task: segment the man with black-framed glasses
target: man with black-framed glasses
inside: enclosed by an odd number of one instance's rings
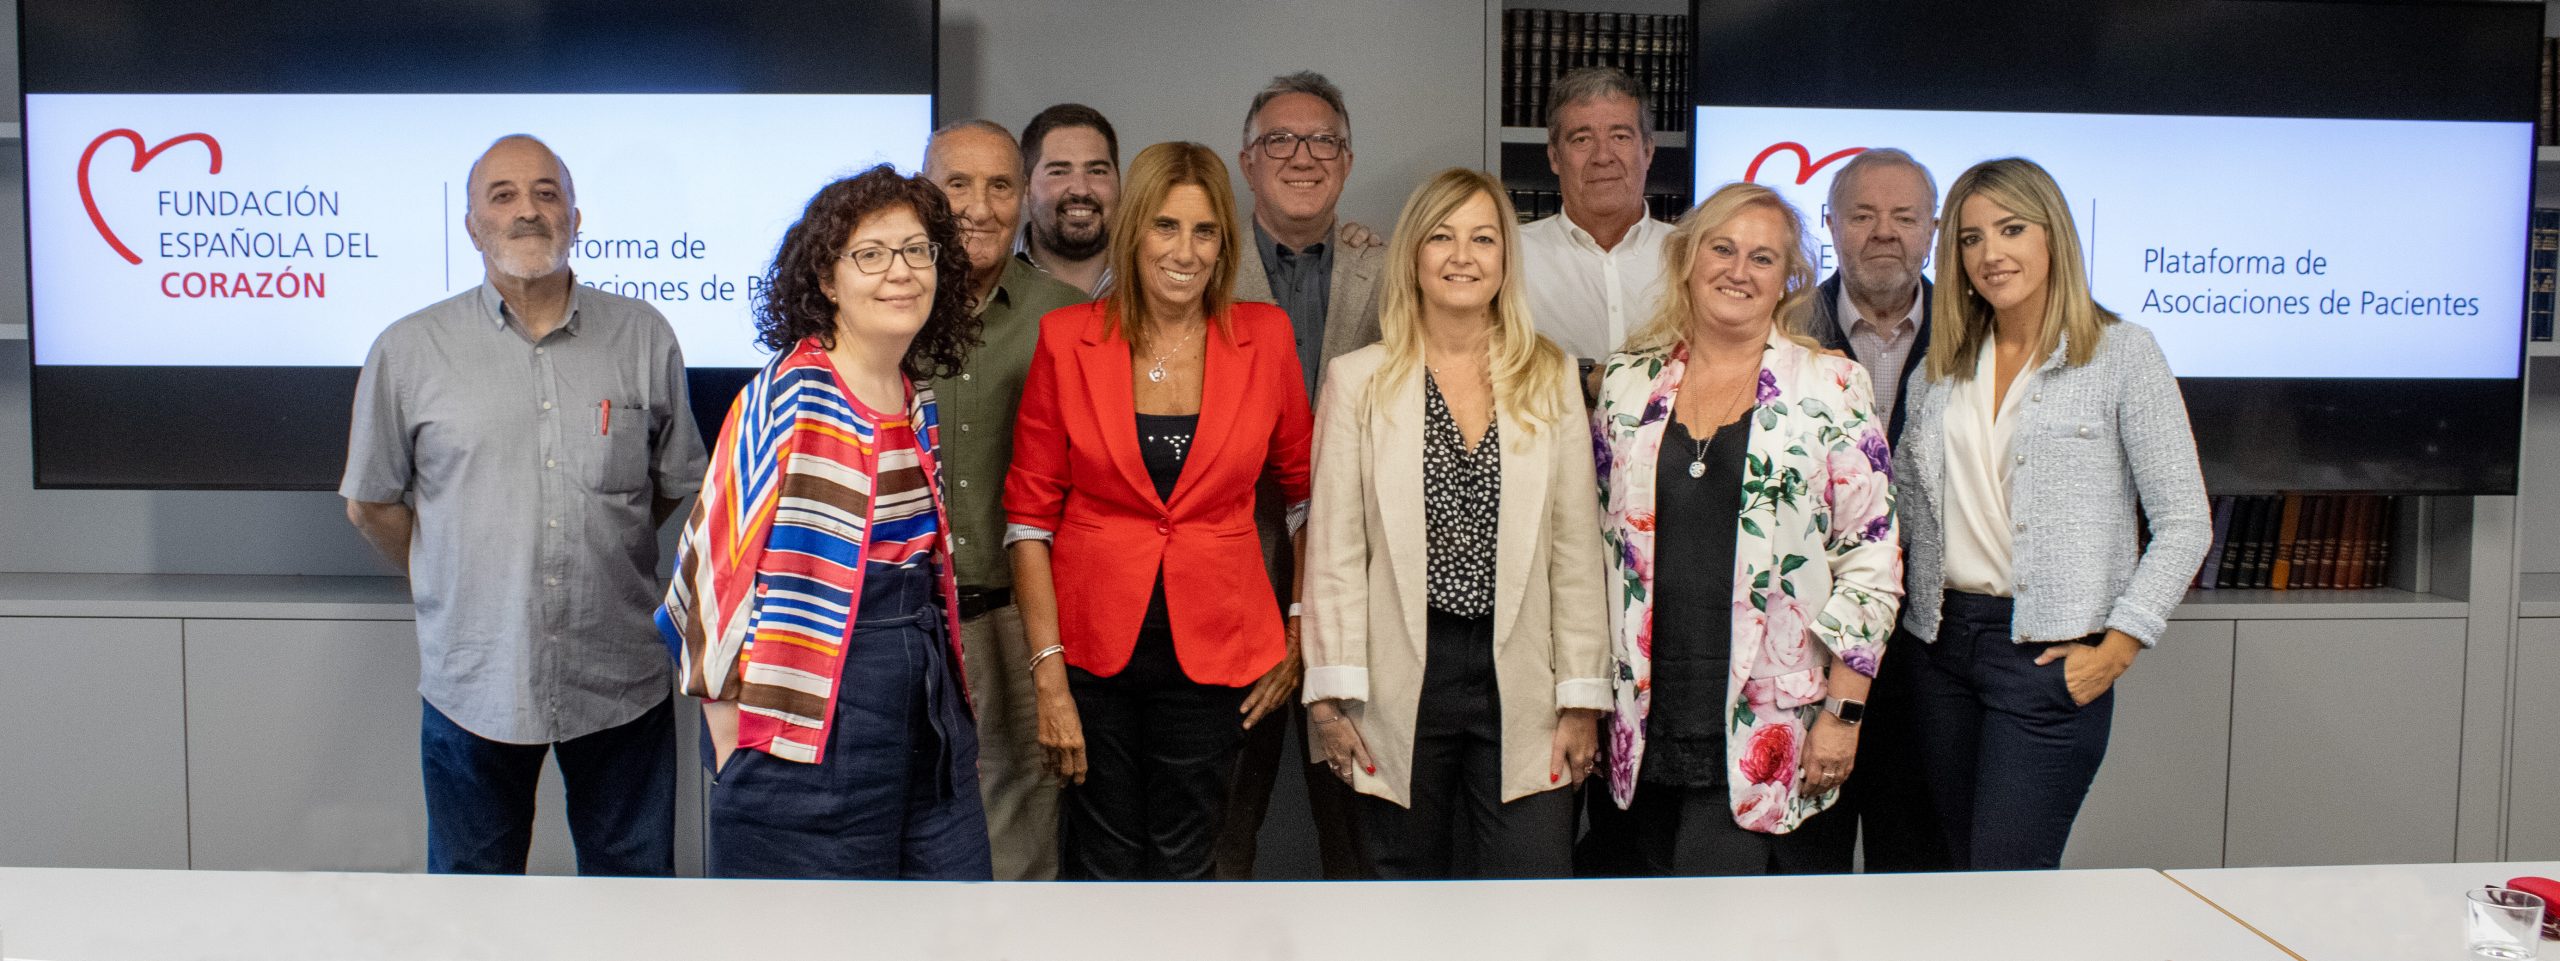
[[[1247,111],[1238,161],[1252,195],[1253,249],[1239,259],[1234,299],[1277,303],[1291,319],[1308,398],[1314,398],[1326,362],[1379,338],[1378,285],[1385,249],[1369,231],[1339,220],[1336,209],[1354,158],[1347,108],[1340,89],[1320,73],[1304,71],[1275,78],[1256,94]],[[1257,839],[1286,742],[1285,730],[1300,725],[1294,696],[1286,713],[1275,712],[1248,732],[1230,794],[1229,810],[1215,851],[1219,878],[1252,878]],[[1350,831],[1350,793],[1340,780],[1319,768],[1306,778],[1327,878],[1367,877],[1360,846]],[[1284,610],[1288,605],[1293,562],[1277,496],[1265,493],[1257,510],[1266,554]]]

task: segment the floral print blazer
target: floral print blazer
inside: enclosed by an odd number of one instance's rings
[[[1737,824],[1749,830],[1783,835],[1834,802],[1838,791],[1800,797],[1800,748],[1827,695],[1826,670],[1834,656],[1862,675],[1874,676],[1895,620],[1902,589],[1902,562],[1894,515],[1891,460],[1883,424],[1872,419],[1872,387],[1863,368],[1850,359],[1817,352],[1774,331],[1767,342],[1750,424],[1736,537],[1730,674],[1725,708],[1730,805]],[[1611,796],[1621,808],[1631,803],[1644,750],[1644,721],[1650,705],[1654,565],[1683,561],[1680,544],[1658,553],[1654,537],[1656,463],[1686,365],[1684,346],[1614,354],[1606,369],[1593,427],[1610,561],[1613,711],[1606,749]]]

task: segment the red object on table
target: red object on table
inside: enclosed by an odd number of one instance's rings
[[[2560,942],[2560,881],[2536,876],[2525,876],[2511,879],[2504,885],[2509,889],[2537,896],[2543,900],[2545,905],[2541,934],[2542,940]]]

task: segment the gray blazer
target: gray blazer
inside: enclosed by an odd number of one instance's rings
[[[2180,389],[2151,331],[2129,321],[2109,325],[2094,359],[2080,367],[2064,366],[2067,344],[2044,362],[2014,433],[2010,498],[2013,518],[2013,637],[2018,644],[2074,640],[2107,629],[2122,630],[2148,647],[2155,644],[2203,559],[2210,537],[2209,507]],[[1906,395],[1911,408],[1897,456],[1897,494],[1906,551],[1908,587],[1901,624],[1914,635],[1934,642],[1944,596],[1945,415],[1954,382],[1925,379],[1925,369]],[[2146,550],[2136,550],[2137,505],[2147,517],[2152,537]]]
[[[1309,394],[1311,406],[1320,392],[1322,376],[1334,359],[1380,340],[1380,285],[1385,257],[1383,245],[1359,248],[1339,248],[1339,224],[1327,234],[1326,242],[1337,244],[1328,291],[1328,305],[1316,374],[1319,390]],[[1275,591],[1285,609],[1291,599],[1295,560],[1284,520],[1286,505],[1280,503],[1276,485],[1266,481],[1258,489],[1257,520]],[[1233,301],[1271,302],[1275,297],[1257,251],[1249,244],[1240,252]],[[1310,741],[1310,760],[1317,760],[1316,745]]]

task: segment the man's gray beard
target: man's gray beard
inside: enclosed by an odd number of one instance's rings
[[[1079,243],[1066,238],[1063,217],[1034,225],[1040,247],[1066,260],[1075,261],[1087,260],[1102,253],[1108,247],[1108,232],[1098,224],[1089,241]]]
[[[515,280],[528,281],[552,276],[562,270],[566,265],[568,250],[563,246],[536,260],[532,256],[506,253],[490,258],[491,269],[498,274]]]
[[[1854,272],[1844,271],[1843,281],[1853,299],[1873,301],[1879,299],[1884,295],[1894,293],[1896,289],[1915,292],[1921,284],[1921,277],[1917,273],[1900,275],[1890,287],[1862,282],[1859,275]]]

